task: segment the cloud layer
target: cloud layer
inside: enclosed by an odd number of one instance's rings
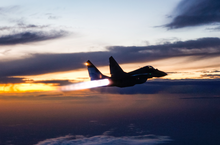
[[[132,87],[125,88],[109,87],[95,88],[90,90],[103,93],[118,94],[161,94],[159,93],[166,94],[198,94],[211,96],[213,95],[220,94],[220,79],[214,79],[216,80],[209,79],[205,80],[207,79],[199,80],[194,79],[190,80],[152,80],[140,85],[136,85]]]
[[[172,22],[166,25],[165,26],[170,29],[175,29],[180,28],[193,26],[197,26],[215,23],[219,23],[220,21],[220,1],[218,0],[182,0],[179,4],[174,12],[175,13],[177,13],[177,15],[174,15]]]
[[[196,40],[180,41],[172,42],[167,42],[163,44],[156,45],[142,46],[127,46],[129,47],[121,46],[112,46],[107,48],[107,51],[106,51],[79,53],[55,54],[31,54],[27,57],[23,59],[2,61],[0,63],[0,68],[5,68],[0,71],[0,76],[16,76],[33,75],[65,71],[83,68],[85,68],[84,64],[88,59],[92,61],[95,65],[99,66],[103,66],[108,64],[108,57],[113,56],[120,64],[125,63],[130,63],[151,61],[161,59],[180,56],[198,56],[193,59],[189,60],[192,62],[195,60],[204,59],[210,58],[214,56],[220,56],[220,38],[214,37],[212,38],[201,38]],[[48,36],[50,38],[59,37],[60,35],[61,34],[56,35]],[[35,38],[35,35],[32,36]],[[45,37],[46,40],[48,37]]]
[[[49,139],[40,142],[35,145],[56,145],[60,144],[65,145],[114,145],[138,145],[154,145],[164,143],[171,141],[168,137],[164,136],[147,135],[137,136],[128,136],[118,137],[102,135],[89,137],[89,138],[82,136],[75,136],[67,135],[67,136]]]

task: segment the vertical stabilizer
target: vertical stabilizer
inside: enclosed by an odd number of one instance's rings
[[[115,60],[112,56],[109,58],[110,66],[110,72],[112,77],[121,77],[125,75],[126,74]]]
[[[108,77],[104,75],[91,63],[92,62],[88,60],[86,63],[88,69],[89,75],[91,80],[95,80],[107,78]]]

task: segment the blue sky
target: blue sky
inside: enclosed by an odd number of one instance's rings
[[[170,16],[179,2],[179,0],[173,0],[161,1],[157,0],[153,1],[140,0],[136,1],[127,1],[123,0],[119,1],[102,1],[98,0],[92,1],[85,0],[81,1],[37,1],[29,1],[21,0],[19,1],[6,1],[1,4],[2,12],[1,16],[2,20],[1,27],[10,26],[14,27],[20,23],[27,25],[48,26],[41,29],[45,30],[55,31],[63,30],[68,32],[68,36],[61,39],[56,39],[49,42],[42,43],[38,43],[34,45],[22,45],[14,46],[13,50],[9,53],[7,57],[13,54],[23,54],[26,52],[32,52],[45,53],[43,52],[55,53],[91,51],[96,51],[105,50],[106,46],[141,46],[149,44],[155,44],[159,42],[163,39],[169,40],[171,39],[178,40],[183,40],[196,39],[200,37],[216,36],[216,32],[210,32],[201,28],[193,28],[193,30],[189,28],[178,30],[167,30],[167,28],[161,27],[155,27],[164,25],[170,22],[172,20],[167,16]],[[12,31],[22,31],[18,28]]]
[[[126,46],[140,46],[148,44],[155,44],[161,41],[161,39],[188,40],[203,37],[217,36],[217,33],[205,30],[204,27],[185,28],[177,30],[167,30],[167,28],[156,26],[162,26],[168,23],[173,19],[168,17],[176,14],[175,9],[180,0],[171,0],[163,1],[157,0],[153,1],[147,0],[141,0],[133,1],[129,0],[111,1],[103,1],[99,0],[91,1],[86,0],[80,1],[75,0],[71,1],[28,1],[24,0],[14,1],[4,1],[1,5],[1,27],[10,26],[14,27],[20,23],[27,25],[48,26],[42,30],[47,30],[49,29],[53,31],[63,30],[68,31],[69,35],[66,37],[59,40],[55,40],[47,43],[39,44],[36,47],[32,45],[28,45],[17,46],[13,51],[22,53],[23,51],[44,53],[42,52],[70,52],[93,51],[105,50],[106,46],[115,46],[119,45]],[[20,28],[12,30],[18,32]]]

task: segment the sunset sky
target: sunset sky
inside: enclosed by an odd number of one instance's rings
[[[165,79],[214,79],[219,78],[220,63],[219,50],[220,43],[219,34],[220,29],[218,15],[220,15],[218,8],[219,3],[215,0],[209,1],[204,0],[200,2],[197,0],[189,1],[171,0],[161,1],[139,0],[135,1],[129,0],[112,1],[108,0],[103,1],[99,0],[91,1],[66,0],[62,1],[35,1],[21,0],[17,1],[9,0],[1,2],[0,13],[1,22],[0,27],[1,32],[0,43],[1,91],[8,90],[9,84],[16,84],[14,90],[22,90],[20,85],[33,84],[33,89],[37,86],[42,87],[54,85],[52,81],[59,83],[71,81],[76,82],[89,81],[87,70],[83,63],[89,59],[105,74],[109,75],[108,58],[112,56],[120,63],[123,69],[127,72],[147,65],[151,65],[170,74]],[[46,83],[50,80],[50,84]]]
[[[0,116],[0,145],[54,145],[62,143],[64,145],[109,145],[144,145],[155,145],[165,143],[171,145],[213,145],[220,144],[220,104],[220,0],[214,0],[45,0],[2,0],[0,4]],[[105,75],[110,76],[109,67],[109,59],[112,55],[126,73],[130,71],[149,65],[167,73],[165,77],[149,79],[146,83],[124,88],[112,87],[103,87],[63,92],[61,88],[70,84],[74,85],[91,81],[85,63],[88,59]]]

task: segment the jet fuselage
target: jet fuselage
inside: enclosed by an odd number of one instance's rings
[[[111,77],[106,76],[101,73],[88,59],[87,64],[87,65],[89,73],[91,80],[106,79],[106,78],[108,79],[110,83],[109,86],[126,87],[133,86],[136,84],[141,84],[146,82],[148,78],[157,77],[162,77],[167,75],[166,73],[157,69],[155,69],[151,66],[146,66],[141,68],[127,73],[123,71],[116,61],[115,61],[113,57],[111,57],[109,58],[110,64],[110,69]]]
[[[146,66],[144,67],[128,73],[126,73],[123,75],[115,77],[109,77],[110,82],[110,86],[124,87],[133,86],[136,84],[141,84],[146,82],[147,80],[148,79],[154,77],[162,77],[168,74],[166,74],[166,73],[153,68],[152,66]]]

